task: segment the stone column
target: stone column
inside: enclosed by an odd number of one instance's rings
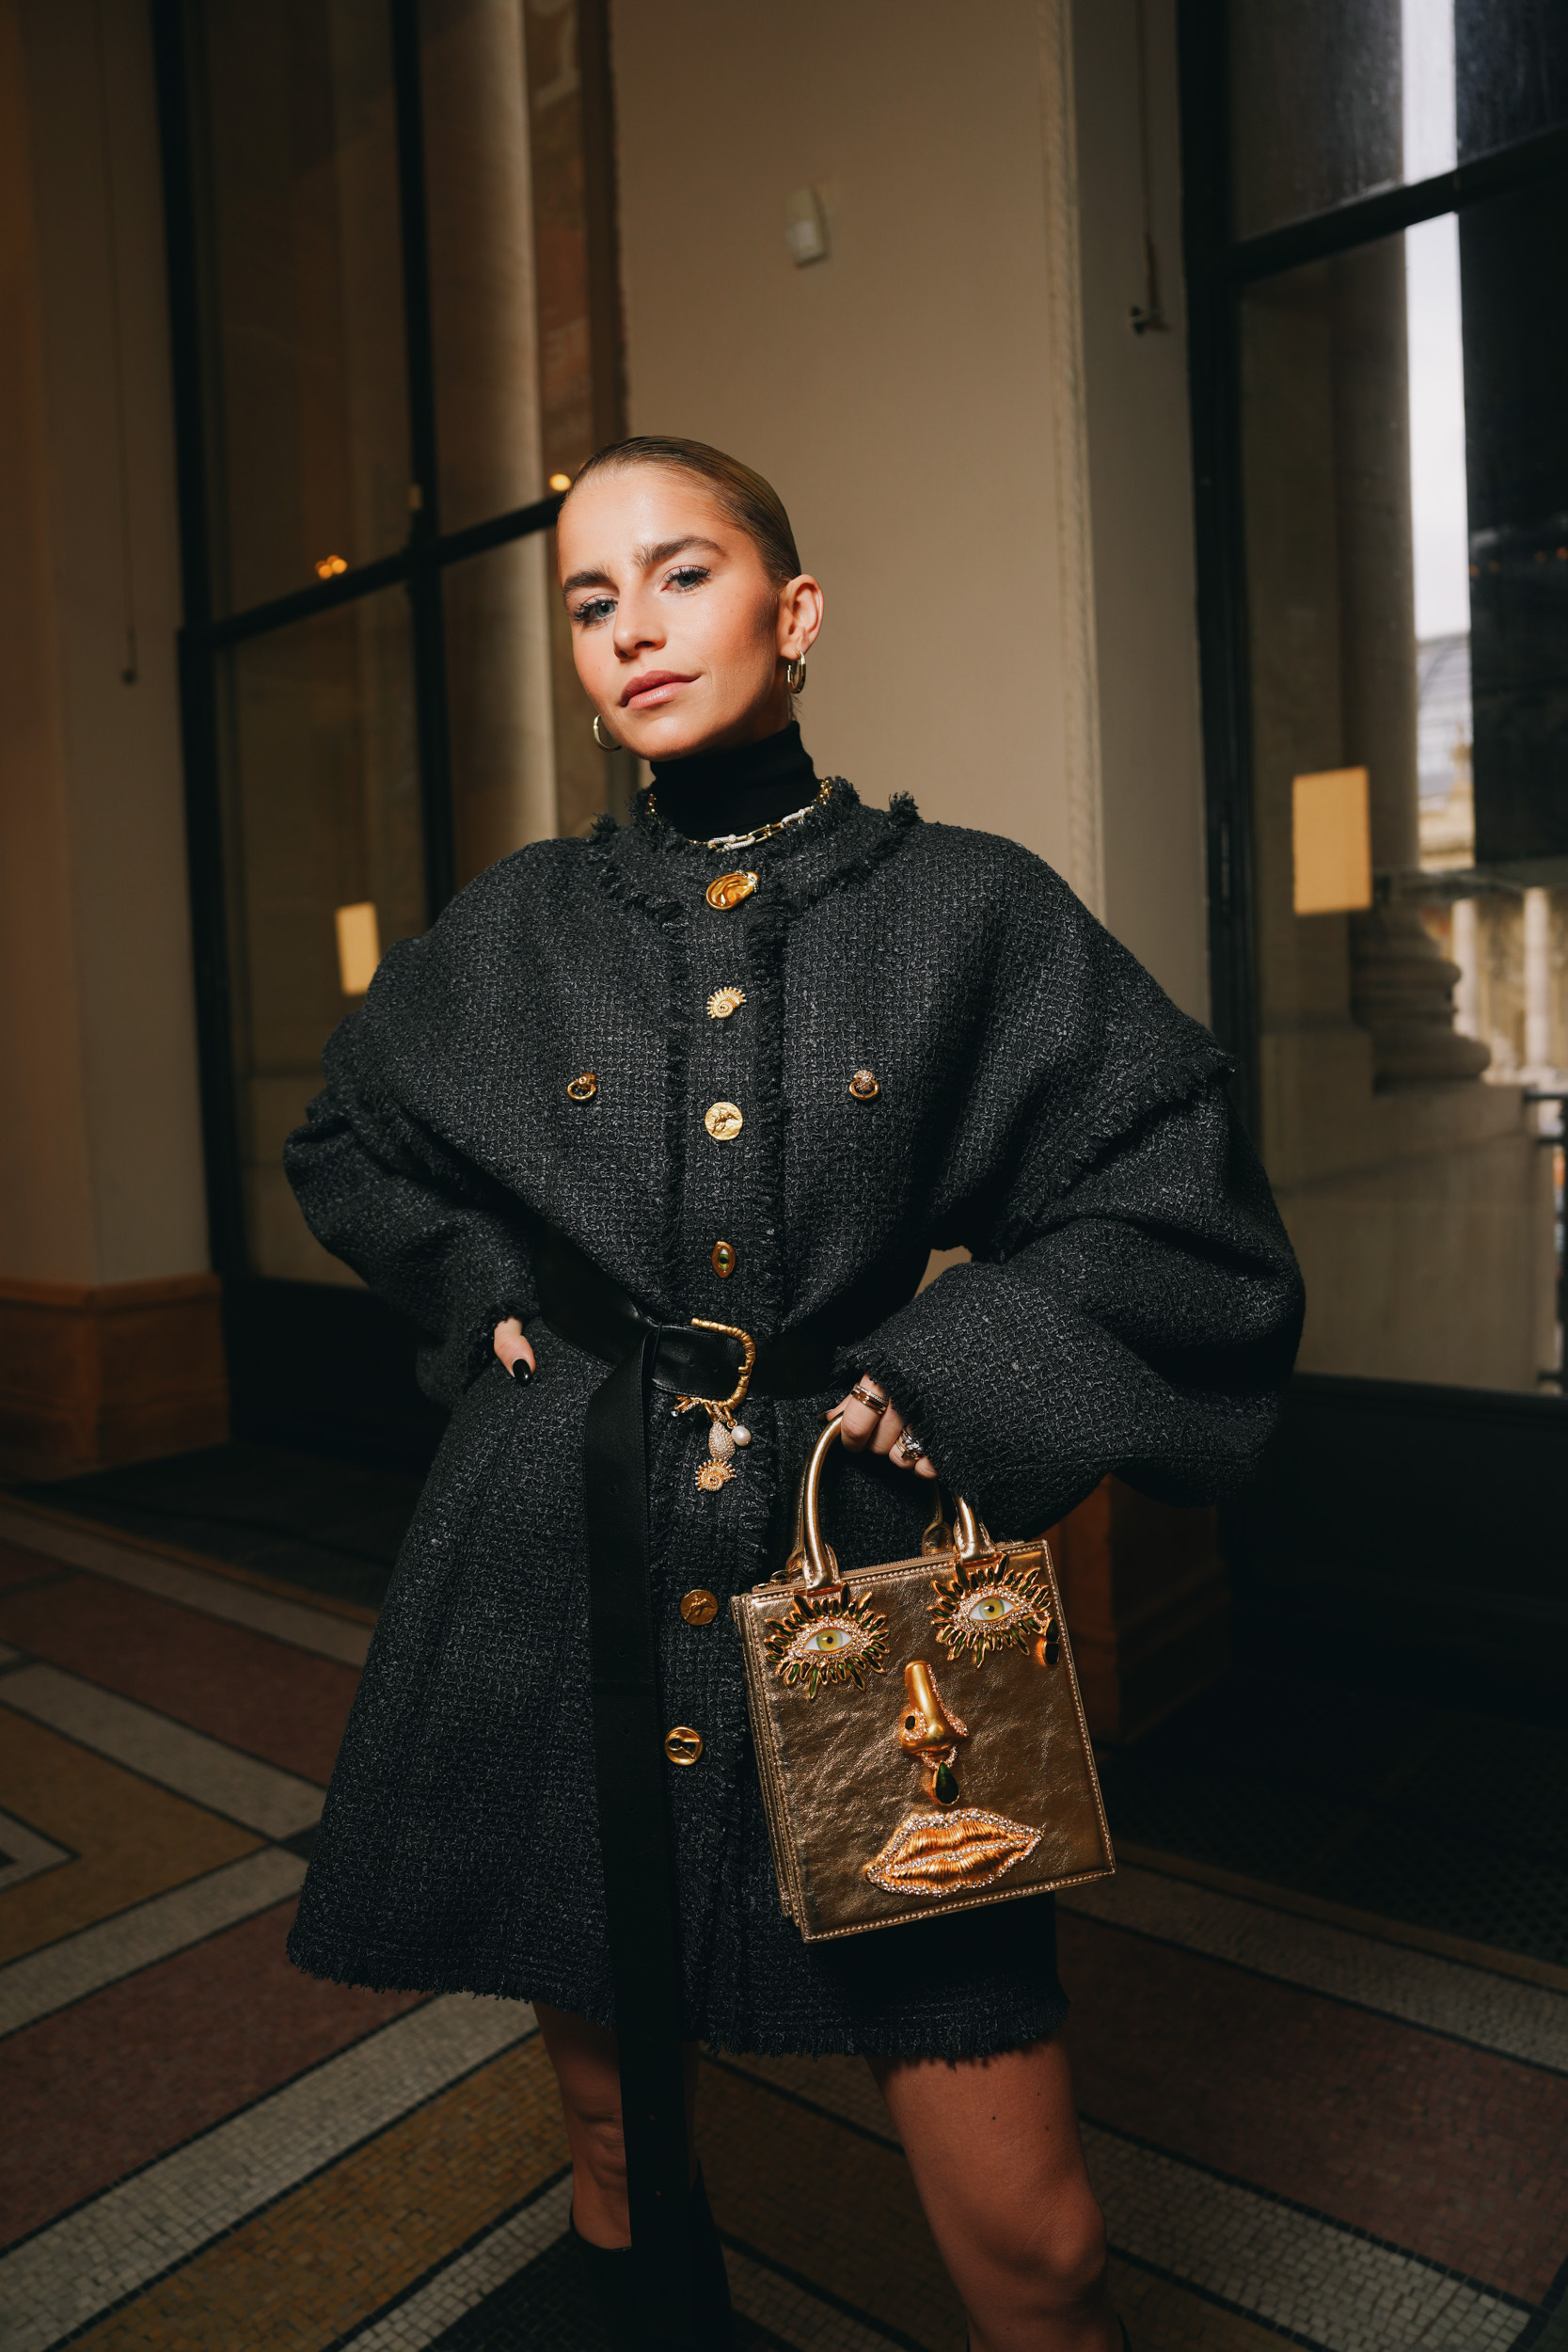
[[[422,11],[423,95],[444,528],[451,530],[529,502],[543,495],[532,207],[522,0],[431,0]],[[458,881],[462,882],[509,851],[557,831],[549,602],[553,595],[542,533],[453,567],[446,575],[447,639]]]
[[[1338,546],[1341,706],[1345,758],[1370,771],[1372,865],[1388,895],[1352,923],[1352,1010],[1373,1039],[1377,1081],[1383,1086],[1476,1079],[1488,1063],[1487,1048],[1454,1026],[1452,990],[1461,974],[1425,930],[1416,904],[1400,897],[1400,880],[1418,869],[1417,698],[1403,242],[1392,237],[1341,257],[1329,265],[1336,515]]]

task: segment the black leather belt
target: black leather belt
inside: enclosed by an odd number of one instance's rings
[[[555,1334],[616,1367],[590,1399],[585,1424],[584,1465],[595,1779],[617,2031],[631,2231],[648,2344],[663,2352],[695,2352],[681,2034],[681,1975],[675,1888],[664,1793],[664,1755],[650,1578],[646,1428],[651,1389],[696,1397],[727,1397],[745,1359],[745,1343],[724,1331],[653,1323],[626,1292],[563,1236],[548,1229],[535,1239],[534,1264],[542,1315]],[[755,1349],[750,1393],[798,1398],[831,1387],[835,1349],[874,1327],[913,1294],[927,1254],[922,1245],[898,1251],[822,1316]]]

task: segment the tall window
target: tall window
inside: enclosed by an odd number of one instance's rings
[[[1557,0],[1191,0],[1182,27],[1218,1012],[1247,1066],[1257,1136],[1307,1275],[1310,1305],[1301,1361],[1307,1374],[1541,1395],[1563,1380],[1557,1254],[1563,1189],[1557,1105],[1568,1084],[1568,313],[1560,298],[1568,234],[1568,13]]]
[[[316,1089],[324,1040],[362,994],[380,951],[432,921],[455,886],[531,838],[586,830],[618,783],[593,739],[552,580],[552,527],[561,491],[594,447],[621,430],[604,11],[594,0],[157,0],[179,421],[186,609],[183,675],[214,1248],[244,1340],[233,1365],[242,1427],[260,1328],[262,1356],[309,1348],[309,1286],[355,1284],[304,1227],[282,1175],[280,1147]]]

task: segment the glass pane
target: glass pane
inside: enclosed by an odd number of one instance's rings
[[[573,475],[595,447],[583,119],[583,93],[576,49],[578,9],[573,0],[528,0],[527,29],[540,346],[541,430],[546,475]]]
[[[1568,558],[1542,560],[1542,505],[1562,463],[1551,417],[1568,384],[1524,352],[1539,320],[1525,299],[1534,263],[1527,250],[1514,283],[1476,306],[1468,242],[1450,218],[1255,286],[1243,303],[1243,429],[1264,1155],[1306,1269],[1309,1303],[1303,1369],[1531,1391],[1558,1373],[1551,1172],[1529,1089],[1560,1085],[1567,1057],[1568,866],[1523,858],[1506,869],[1476,864],[1510,771],[1486,705],[1503,673],[1537,758],[1547,637],[1523,612],[1561,611]],[[1497,576],[1519,592],[1493,596],[1476,564],[1493,478],[1510,485],[1506,528],[1530,531],[1528,563],[1510,554]],[[1565,682],[1568,637],[1557,621],[1554,680]],[[1511,406],[1494,397],[1505,375],[1514,387]],[[1554,808],[1568,773],[1557,757]]]
[[[205,157],[214,567],[219,609],[239,610],[312,583],[324,568],[356,564],[397,548],[407,535],[409,484],[397,172],[387,8],[383,0],[202,0],[197,16]]]
[[[1568,10],[1560,0],[1238,0],[1230,11],[1232,152],[1235,233],[1247,236],[1375,190],[1435,176],[1476,155],[1568,120]]]
[[[282,1174],[280,1148],[320,1084],[321,1048],[333,1027],[359,1001],[379,952],[399,937],[424,930],[426,917],[406,597],[399,588],[242,644],[219,663],[223,790],[236,1089],[251,1272],[284,1279],[353,1282],[356,1278],[317,1246],[300,1216]]]

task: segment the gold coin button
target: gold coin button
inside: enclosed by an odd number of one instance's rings
[[[676,1725],[665,1735],[664,1751],[669,1761],[678,1766],[692,1766],[698,1761],[704,1750],[704,1741],[701,1733],[689,1726]]]
[[[705,1115],[705,1125],[715,1141],[722,1142],[734,1139],[740,1132],[744,1123],[743,1114],[736,1104],[721,1100],[710,1105]]]
[[[863,1068],[854,1073],[848,1083],[848,1090],[857,1100],[869,1100],[879,1094],[879,1084],[872,1071]]]
[[[736,1263],[736,1254],[732,1245],[725,1240],[716,1242],[711,1252],[711,1263],[716,1274],[722,1279],[728,1279],[733,1273]]]
[[[718,1614],[719,1603],[715,1595],[705,1588],[696,1588],[685,1595],[680,1603],[680,1614],[687,1624],[696,1627],[710,1625]]]
[[[759,875],[753,871],[732,871],[720,876],[707,885],[705,896],[708,905],[721,911],[732,909],[749,898],[758,888]]]
[[[743,991],[734,985],[723,987],[714,992],[707,1000],[706,1009],[710,1017],[719,1020],[727,1019],[747,1001]]]
[[[570,1099],[578,1103],[587,1102],[595,1096],[597,1089],[597,1076],[589,1071],[568,1082],[565,1089]]]

